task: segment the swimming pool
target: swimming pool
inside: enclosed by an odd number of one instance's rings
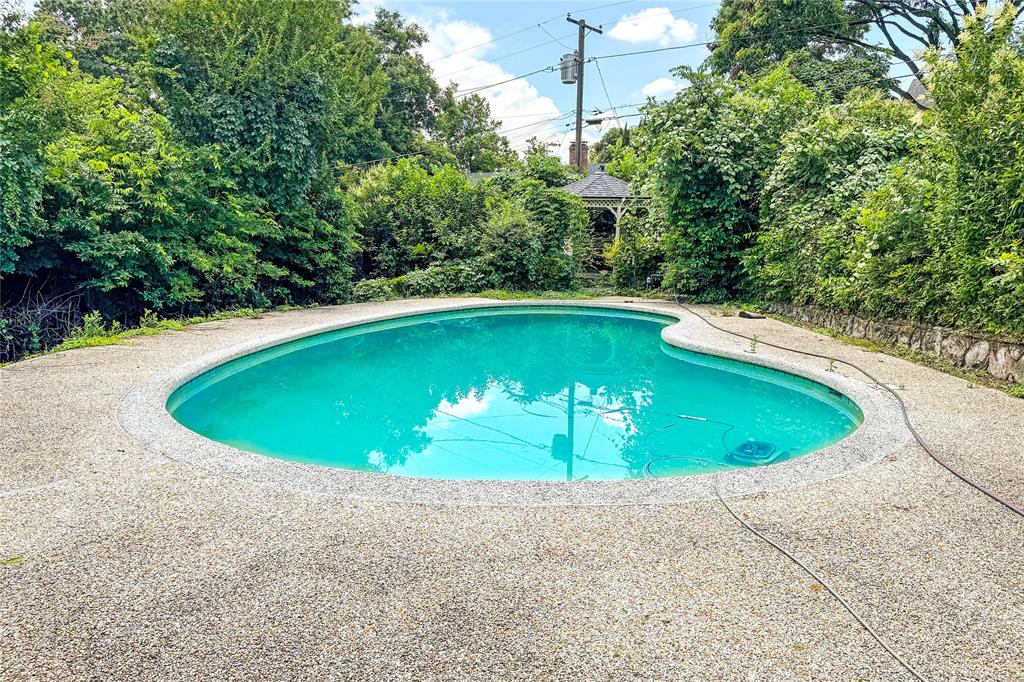
[[[828,446],[855,430],[864,418],[854,402],[822,384],[777,370],[677,348],[662,342],[660,331],[676,319],[647,313],[597,308],[520,306],[425,314],[345,328],[285,343],[227,362],[187,382],[171,394],[166,406],[176,421],[203,436],[240,449],[288,460],[360,471],[435,479],[577,481],[679,476],[786,461]]]

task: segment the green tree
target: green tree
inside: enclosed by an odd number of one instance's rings
[[[819,58],[851,56],[861,59],[871,56],[896,60],[912,75],[923,82],[925,77],[923,65],[915,56],[915,50],[956,48],[965,25],[976,18],[990,16],[986,3],[890,0],[794,0],[786,2],[763,2],[759,0],[724,0],[712,24],[717,36],[708,62],[717,73],[734,75],[758,72],[779,63],[790,53],[805,50]],[[893,80],[885,85],[901,97],[922,106],[911,93]],[[1024,12],[1024,5],[1017,9],[1011,2],[1004,2],[1016,21]]]
[[[230,150],[232,163],[222,169],[239,190],[265,203],[274,227],[252,236],[259,253],[276,268],[266,270],[272,301],[343,294],[349,261],[346,244],[351,236],[351,220],[344,215],[348,203],[339,196],[335,174],[338,163],[382,154],[386,148],[373,124],[376,106],[382,96],[385,78],[374,63],[374,41],[366,32],[347,26],[348,6],[336,0],[277,1],[252,3],[242,0],[170,0],[160,11],[146,49],[161,108],[190,145]]]
[[[17,15],[9,14],[0,17],[0,277],[14,272],[19,266],[19,250],[31,244],[46,227],[39,214],[38,208],[42,198],[45,146],[58,136],[63,124],[63,93],[68,77],[69,59],[53,45],[43,42],[44,28],[36,22],[23,24]]]
[[[606,164],[614,158],[614,149],[617,147],[624,147],[629,145],[628,127],[614,127],[609,130],[603,135],[599,141],[592,145],[589,152],[589,156],[591,163],[600,164]]]
[[[745,257],[746,271],[757,296],[769,300],[795,300],[878,318],[900,318],[1001,333],[1024,335],[1024,160],[1019,142],[1024,136],[1024,57],[1014,32],[1016,9],[1009,6],[991,15],[984,11],[966,20],[952,59],[934,50],[927,55],[934,105],[923,115],[899,104],[855,93],[844,104],[830,108],[788,134],[763,195],[759,243]]]
[[[375,124],[385,142],[395,154],[405,154],[414,150],[423,131],[435,129],[441,91],[428,66],[418,51],[427,39],[427,33],[418,25],[405,21],[398,12],[378,8],[374,20],[368,27],[369,32],[379,45],[377,52],[381,70],[386,77],[386,91],[379,104]]]
[[[132,67],[143,58],[143,50],[137,39],[149,30],[147,26],[155,17],[163,0],[40,0],[34,18],[46,27],[46,38],[73,56],[82,71],[97,77],[132,77]]]
[[[835,102],[841,102],[853,91],[859,88],[893,89],[894,81],[886,77],[888,63],[883,54],[860,51],[838,58],[823,59],[807,50],[800,50],[786,55],[781,64],[787,70],[800,82],[809,88],[821,91]]]
[[[590,216],[582,198],[560,188],[547,187],[540,180],[526,179],[514,185],[513,195],[521,201],[531,220],[542,228],[541,240],[544,257],[542,263],[543,272],[541,276],[547,288],[570,289],[576,287],[576,279],[583,267],[592,264],[596,257],[593,235],[590,230]]]
[[[673,101],[654,110],[648,128],[660,132],[650,149],[655,161],[650,164],[651,179],[645,184],[659,197],[651,208],[669,228],[663,242],[666,248],[665,285],[674,290],[715,300],[733,295],[741,282],[739,260],[757,229],[761,188],[777,157],[783,134],[819,105],[819,98],[780,67],[763,78],[733,82],[698,73],[684,73],[692,85]]]
[[[548,187],[562,187],[580,178],[580,172],[576,167],[567,165],[550,153],[547,145],[541,143],[535,138],[531,138],[528,142],[528,146],[525,154],[522,172],[524,177],[541,181]]]
[[[511,167],[516,164],[517,160],[506,139],[497,132],[500,128],[500,122],[491,118],[490,104],[484,98],[476,94],[460,97],[455,96],[453,88],[448,88],[442,95],[439,114],[431,131],[432,137],[451,152],[463,170],[469,172],[491,172]]]
[[[780,64],[789,53],[803,50],[820,58],[845,45],[837,37],[857,39],[865,32],[865,22],[855,21],[846,10],[842,0],[794,0],[787,2],[764,2],[760,0],[724,0],[711,24],[716,34],[708,61],[716,73],[737,76],[742,73],[756,73]],[[826,27],[811,31],[807,27]]]

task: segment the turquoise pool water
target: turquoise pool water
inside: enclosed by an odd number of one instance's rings
[[[817,450],[844,437],[863,421],[859,409],[848,398],[816,382],[771,369],[678,349],[661,341],[660,332],[673,318],[603,309],[530,306],[422,315],[335,331],[280,345],[224,364],[185,384],[168,398],[168,411],[184,426],[211,439],[242,449],[283,459],[368,472],[451,479],[605,480],[685,475],[781,461]]]

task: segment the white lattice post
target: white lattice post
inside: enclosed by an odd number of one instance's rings
[[[611,208],[611,210],[615,219],[615,234],[614,239],[617,244],[620,240],[620,221],[626,209],[626,200],[624,199],[616,206]]]

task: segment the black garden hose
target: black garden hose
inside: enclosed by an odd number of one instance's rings
[[[919,446],[938,464],[965,483],[1024,519],[1024,511],[1017,505],[972,479],[938,456],[913,425],[905,401],[895,390],[883,383],[868,371],[852,362],[812,352],[763,341],[716,325],[699,313],[682,303],[676,295],[674,303],[717,331],[739,338],[777,349],[844,365],[859,372],[873,383],[893,396],[899,406],[904,423]],[[749,524],[734,510],[721,493],[718,483],[719,470],[713,474],[714,491],[718,500],[731,516],[747,530],[777,550],[817,581],[837,600],[877,643],[881,646],[906,670],[915,678],[922,681],[927,679],[896,652],[853,608],[829,583],[785,548]],[[688,459],[722,467],[719,463],[697,457],[673,456],[652,459],[644,465],[644,475],[649,477],[651,464],[661,459]]]
[[[747,530],[768,544],[794,563],[832,595],[869,635],[895,660],[916,679],[922,682],[927,682],[927,678],[896,652],[888,642],[879,634],[872,627],[829,582],[784,547],[759,531],[745,520],[734,510],[721,493],[718,480],[720,469],[716,469],[713,474],[713,490],[719,502],[735,520]],[[651,458],[643,467],[644,477],[653,477],[650,472],[650,466],[656,461],[681,459],[724,468],[724,464],[696,456],[675,455]]]
[[[771,343],[717,326],[705,317],[679,301],[678,295],[674,298],[676,304],[714,329],[727,334],[766,346],[807,356],[826,360],[830,362],[845,365],[859,372],[875,384],[893,396],[899,405],[904,423],[920,447],[937,463],[965,483],[1003,506],[1024,519],[1024,509],[972,479],[941,458],[929,445],[912,424],[907,407],[902,397],[893,389],[879,380],[869,372],[852,362],[808,351],[801,350]]]

